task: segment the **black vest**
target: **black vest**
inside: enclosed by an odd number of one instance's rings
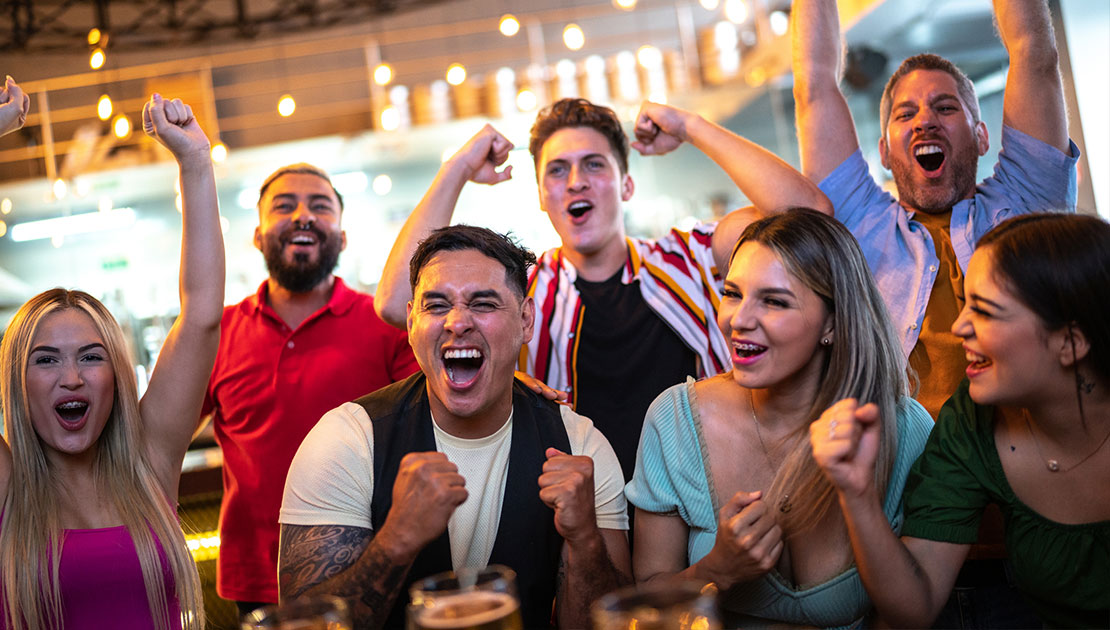
[[[489,563],[510,566],[516,573],[524,628],[549,628],[563,540],[554,526],[554,512],[539,499],[538,478],[542,472],[546,448],[553,447],[570,454],[569,440],[557,406],[514,380],[513,395],[513,423],[506,483],[501,516]],[[436,450],[425,377],[419,371],[413,376],[356,400],[367,412],[372,422],[374,437],[374,485],[371,507],[373,530],[380,531],[391,507],[392,491],[402,457],[409,452],[427,452]],[[386,623],[386,628],[404,628],[409,586],[417,580],[452,569],[449,534],[445,531],[418,554]]]

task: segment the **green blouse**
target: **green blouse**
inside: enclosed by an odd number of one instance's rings
[[[904,492],[905,520],[901,533],[905,536],[961,544],[973,544],[977,539],[979,523],[985,505],[996,502],[1004,517],[1007,549],[1019,588],[1042,620],[1052,627],[1110,628],[1110,521],[1079,524],[1059,524],[1040,515],[1019,500],[1008,483],[994,443],[994,407],[976,405],[968,394],[968,383],[965,379],[942,409],[922,455],[911,470]]]

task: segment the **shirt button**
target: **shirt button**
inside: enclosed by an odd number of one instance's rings
[[[575,333],[574,332],[570,332],[569,334],[568,332],[568,339],[573,339],[575,335]]]
[[[935,272],[937,268],[936,267],[935,265],[930,265],[928,269],[929,269],[930,272]]]
[[[913,325],[912,323],[909,327],[910,330],[915,330],[917,329],[917,325],[915,322]]]
[[[290,340],[290,341],[287,342],[287,347],[291,349],[294,348],[294,342]]]

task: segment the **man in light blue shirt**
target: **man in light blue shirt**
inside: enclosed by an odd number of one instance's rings
[[[803,172],[818,184],[833,204],[835,214],[858,239],[901,336],[904,351],[922,381],[918,398],[934,416],[964,375],[966,364],[960,342],[949,330],[963,304],[962,278],[976,241],[985,232],[1010,216],[1039,211],[1075,211],[1077,147],[1068,140],[1065,106],[1049,12],[1044,0],[994,0],[1000,35],[1011,59],[1004,100],[1002,146],[993,175],[976,186],[977,159],[987,151],[989,140],[971,81],[949,61],[931,54],[908,58],[889,80],[882,96],[880,154],[884,166],[892,171],[899,199],[877,186],[860,151],[852,116],[837,83],[840,36],[836,0],[796,0],[792,9],[794,25],[794,92]]]

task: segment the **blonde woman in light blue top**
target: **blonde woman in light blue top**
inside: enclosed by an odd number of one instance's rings
[[[876,485],[886,493],[885,512],[893,528],[900,526],[901,493],[907,471],[923,447],[933,422],[923,408],[909,397],[904,360],[883,303],[855,240],[839,222],[812,210],[798,209],[753,223],[743,234],[731,259],[717,322],[732,346],[732,372],[664,391],[648,411],[633,477],[625,492],[637,511],[633,566],[637,582],[681,576],[716,583],[721,591],[726,627],[784,624],[802,627],[842,627],[857,624],[871,607],[855,569],[845,526],[833,489],[811,456],[808,427],[830,404],[848,397],[877,404],[882,419],[880,454],[875,469]]]

